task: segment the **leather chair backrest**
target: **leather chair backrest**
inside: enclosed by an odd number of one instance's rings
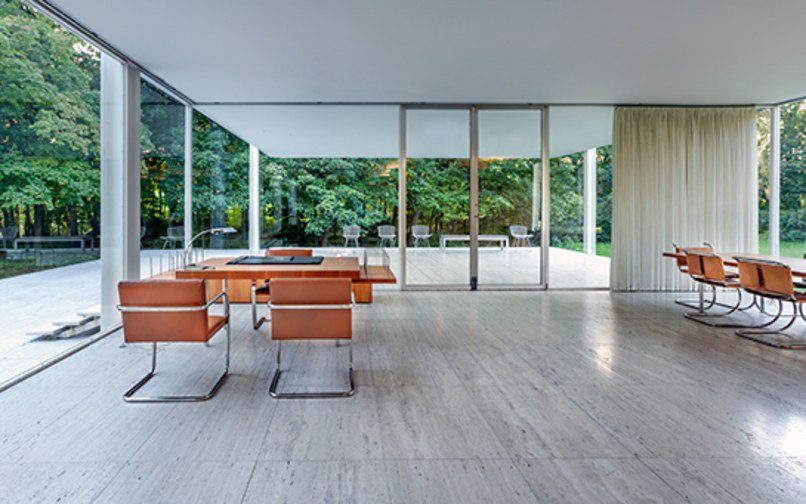
[[[744,259],[740,257],[735,257],[738,263],[739,281],[742,288],[751,292],[759,292],[763,287],[760,270],[756,262]]]
[[[704,276],[705,272],[701,252],[697,250],[689,249],[682,249],[686,257],[686,264],[689,274],[695,276]]]
[[[350,339],[352,335],[352,310],[348,308],[332,309],[322,308],[300,309],[289,309],[275,308],[274,305],[350,305],[352,301],[352,280],[344,278],[274,278],[270,282],[272,300],[271,327],[272,340],[302,339]]]
[[[704,277],[709,280],[725,282],[726,278],[723,258],[715,254],[701,253]]]
[[[740,283],[744,289],[748,291],[779,298],[794,298],[794,283],[791,269],[788,265],[775,261],[749,258],[735,257],[739,265]]]
[[[270,248],[265,251],[265,256],[313,256],[313,249],[297,248]]]
[[[206,310],[183,312],[122,312],[125,342],[196,341],[207,341],[208,327],[208,314]],[[207,299],[205,280],[183,279],[181,280],[155,280],[123,281],[118,284],[121,307],[186,307],[205,306]]]
[[[680,254],[684,254],[686,250],[706,252],[713,252],[713,248],[709,245],[697,246],[689,246],[683,245],[676,243],[672,243],[676,253]],[[686,257],[677,257],[676,262],[679,269],[683,267],[687,266],[687,261]]]
[[[794,284],[791,269],[787,264],[769,262],[760,264],[760,269],[764,290],[775,295],[788,298],[795,297]]]

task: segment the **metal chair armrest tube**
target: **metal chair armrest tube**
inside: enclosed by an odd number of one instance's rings
[[[201,311],[208,309],[220,299],[223,298],[225,306],[225,312],[229,315],[229,301],[228,296],[225,292],[221,292],[204,305],[198,306],[189,306],[185,307],[177,306],[129,306],[117,305],[117,309],[122,312],[141,313],[154,312],[178,312]]]
[[[285,310],[348,310],[355,307],[355,303],[353,302],[349,304],[328,304],[306,305],[276,304],[269,302],[268,305],[270,309]]]

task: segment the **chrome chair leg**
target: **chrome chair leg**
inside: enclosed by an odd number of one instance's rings
[[[775,348],[791,350],[799,350],[806,349],[806,339],[799,339],[784,332],[792,326],[797,318],[798,310],[803,317],[803,309],[798,307],[796,302],[792,302],[793,310],[793,315],[788,323],[784,326],[776,330],[750,330],[744,329],[735,331],[738,336]],[[781,316],[783,309],[783,303],[779,300],[779,311],[773,322],[778,320]],[[771,322],[763,326],[768,326],[772,324]]]
[[[304,399],[327,398],[343,398],[352,396],[356,393],[356,389],[354,373],[352,344],[348,342],[349,360],[349,389],[342,391],[324,391],[310,392],[282,393],[277,390],[282,373],[281,364],[281,341],[277,340],[276,367],[270,386],[269,391],[270,396],[276,399]],[[336,340],[338,346],[341,340]]]
[[[711,327],[724,328],[744,328],[748,327],[746,323],[736,323],[712,322],[705,319],[709,317],[726,317],[741,309],[742,297],[741,290],[737,289],[737,294],[738,298],[736,304],[731,306],[728,311],[719,313],[708,313],[703,310],[691,313],[686,313],[684,316],[688,319]],[[716,289],[714,287],[714,293],[716,293]]]
[[[158,396],[150,396],[134,397],[134,394],[153,378],[156,374],[157,354],[157,342],[152,342],[152,362],[150,372],[129,389],[123,396],[124,401],[131,403],[152,403],[175,402],[199,402],[208,400],[215,396],[227,378],[230,364],[231,338],[231,330],[229,321],[228,319],[226,327],[227,332],[226,337],[226,351],[225,370],[208,393],[203,395]]]
[[[251,309],[252,325],[254,330],[258,330],[266,320],[266,317],[260,317],[258,320],[257,313],[257,302],[256,283],[253,279],[251,287]]]

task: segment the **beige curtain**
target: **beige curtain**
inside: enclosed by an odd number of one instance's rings
[[[613,226],[611,272],[611,288],[615,290],[675,290],[691,288],[691,282],[678,273],[674,261],[660,257],[663,251],[671,250],[672,242],[696,243],[711,242],[719,251],[753,252],[757,250],[758,209],[757,196],[756,112],[754,108],[696,108],[620,107],[615,110],[613,142]]]

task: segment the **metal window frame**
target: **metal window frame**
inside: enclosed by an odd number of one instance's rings
[[[501,291],[518,290],[523,291],[544,290],[548,288],[548,269],[549,259],[548,248],[542,245],[548,242],[550,221],[549,216],[549,153],[548,106],[528,103],[518,104],[481,104],[463,103],[433,104],[419,103],[417,104],[400,104],[399,133],[400,146],[398,191],[399,197],[398,214],[400,242],[401,290],[408,291],[447,291],[492,290]],[[407,255],[407,139],[407,114],[408,110],[467,110],[469,114],[468,120],[469,148],[468,159],[470,167],[470,206],[468,210],[470,219],[470,254],[468,262],[468,281],[464,284],[411,284],[408,280]],[[479,143],[478,114],[479,110],[539,110],[541,125],[541,239],[539,273],[539,283],[508,284],[496,283],[479,283],[479,187],[478,183],[479,157],[478,151]]]

